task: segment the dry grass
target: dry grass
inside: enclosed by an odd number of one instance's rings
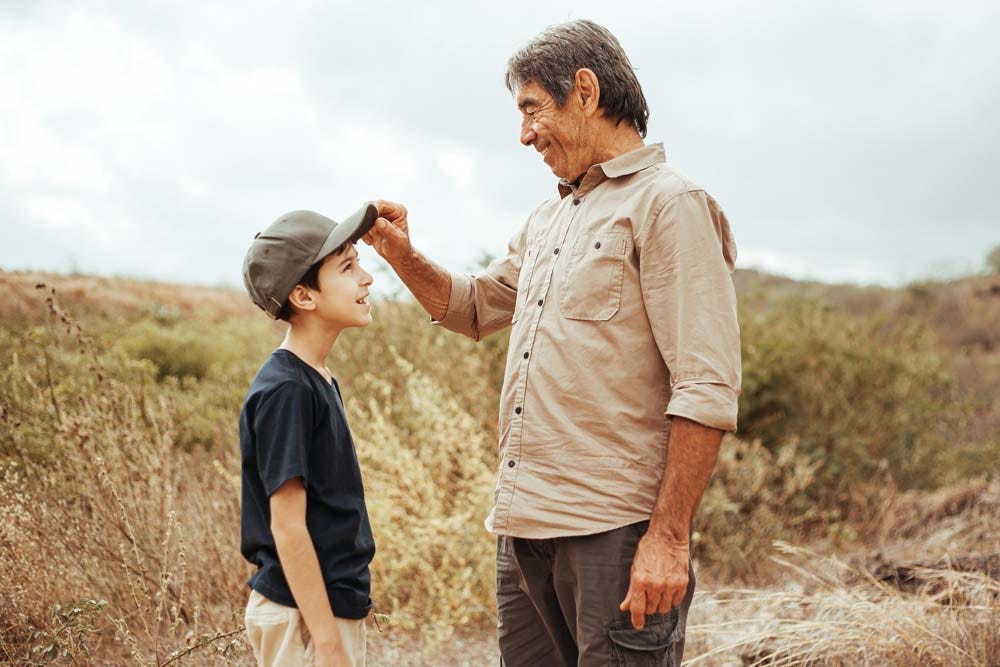
[[[262,317],[235,324],[250,331],[239,343],[244,359],[232,370],[209,364],[204,378],[158,376],[157,368],[122,355],[117,342],[101,344],[71,319],[46,288],[50,322],[31,329],[25,337],[0,341],[12,346],[0,378],[0,594],[0,659],[16,664],[235,664],[252,660],[242,643],[241,619],[250,567],[239,554],[239,456],[235,432],[236,414],[248,381],[274,342],[265,335],[271,327]],[[381,327],[398,330],[376,338],[354,338],[355,350],[335,354],[332,362],[346,386],[347,409],[356,437],[379,552],[373,567],[373,596],[378,611],[392,615],[391,626],[409,634],[409,654],[421,660],[457,630],[478,633],[494,624],[492,539],[482,527],[495,467],[495,436],[459,402],[460,393],[397,354],[391,336],[406,339],[398,324],[408,314],[385,303]],[[181,410],[201,416],[208,426],[193,425],[176,421]],[[470,373],[484,374],[476,365],[489,359],[461,359]],[[226,405],[198,399],[222,394]]]
[[[981,574],[941,569],[923,569],[928,587],[914,594],[906,594],[836,559],[778,542],[779,556],[774,559],[790,574],[785,590],[721,590],[697,596],[687,631],[692,642],[685,665],[725,665],[732,664],[782,666],[801,665],[829,666],[856,665],[926,665],[986,667],[1000,663],[1000,581]]]
[[[6,622],[0,645],[14,664],[36,664],[59,658],[69,663],[164,665],[174,651],[239,628],[232,614],[240,608],[246,568],[232,556],[238,541],[238,496],[231,479],[197,456],[174,448],[170,400],[148,401],[127,383],[111,375],[90,340],[54,302],[49,301],[53,313],[85,353],[90,373],[88,390],[68,400],[57,400],[52,383],[26,378],[38,404],[52,406],[47,424],[56,453],[42,460],[22,448],[23,431],[13,410],[3,410],[3,426],[19,456],[7,459],[0,469],[0,616]],[[227,664],[227,655],[204,653],[201,664]],[[228,653],[240,647],[237,638],[212,643]],[[238,469],[235,452],[217,463],[223,469]]]

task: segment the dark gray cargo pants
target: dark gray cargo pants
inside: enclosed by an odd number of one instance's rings
[[[629,613],[618,610],[628,590],[631,565],[639,540],[648,528],[647,521],[605,532],[592,535],[544,539],[498,537],[497,578],[498,633],[502,665],[509,667],[572,667],[641,666],[674,667],[680,665],[685,641],[685,625],[695,586],[694,569],[689,570],[689,585],[681,605],[664,614],[648,615],[643,630],[633,629]]]

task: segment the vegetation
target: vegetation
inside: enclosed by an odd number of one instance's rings
[[[987,255],[986,260],[987,270],[993,274],[1000,275],[1000,244],[992,249],[990,253]]]
[[[235,422],[247,385],[282,333],[236,292],[81,277],[66,278],[0,273],[0,284],[11,297],[0,309],[0,660],[16,664],[251,664],[240,634],[249,568],[238,553],[239,456]],[[743,274],[744,389],[739,437],[729,436],[697,521],[696,550],[704,582],[764,584],[785,577],[768,560],[774,540],[809,541],[838,549],[879,542],[902,528],[891,521],[932,491],[982,477],[973,506],[989,496],[1000,458],[997,430],[989,431],[998,380],[995,350],[947,330],[948,286],[936,285],[899,291],[822,292],[823,288],[784,291]],[[432,327],[412,301],[378,301],[372,328],[344,333],[328,361],[343,390],[363,469],[378,552],[373,568],[373,599],[395,628],[418,637],[426,651],[457,633],[482,632],[493,624],[493,540],[482,527],[494,484],[498,393],[507,349],[504,334],[477,344]],[[948,603],[971,609],[948,618],[936,594],[920,593],[928,616],[965,628],[993,647],[998,635],[981,629],[977,608],[997,614],[989,582],[975,580],[975,593]],[[817,611],[797,625],[774,628],[758,643],[787,664],[833,659],[830,647],[803,649],[788,638],[808,634],[808,623],[835,613]],[[866,585],[843,593],[873,614],[913,602],[902,594],[887,596]],[[986,277],[967,292],[989,306],[981,317],[1000,317]],[[804,591],[800,599],[769,600],[768,608],[822,609]],[[952,639],[953,632],[929,620],[927,627],[973,657],[991,655]],[[933,656],[960,656],[926,638]],[[743,634],[731,650],[747,652],[752,633]],[[945,520],[945,515],[923,518],[919,525]],[[969,373],[970,354],[980,373]]]

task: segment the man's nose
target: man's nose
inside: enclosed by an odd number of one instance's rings
[[[537,134],[534,130],[531,123],[526,123],[522,128],[520,138],[521,143],[525,146],[530,146],[537,138]]]

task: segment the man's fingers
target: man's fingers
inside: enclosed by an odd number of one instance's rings
[[[642,629],[644,626],[646,610],[646,592],[641,590],[632,595],[630,604],[631,622],[636,629]]]
[[[646,596],[645,614],[650,615],[656,613],[658,608],[662,605],[664,599],[669,599],[667,595],[657,593],[649,591]]]
[[[394,223],[386,219],[380,217],[375,221],[374,231],[398,239],[405,239],[408,235]]]
[[[671,607],[678,607],[682,603],[686,593],[687,584],[685,583],[684,587],[678,587],[674,592],[671,602]]]
[[[631,587],[630,587],[624,599],[619,606],[620,611],[627,611],[630,605],[632,593]]]
[[[664,614],[670,611],[672,607],[671,602],[671,595],[665,594],[660,597],[660,600],[655,613]]]
[[[404,205],[393,202],[379,199],[372,202],[377,208],[379,216],[394,219],[405,218],[407,211]]]

